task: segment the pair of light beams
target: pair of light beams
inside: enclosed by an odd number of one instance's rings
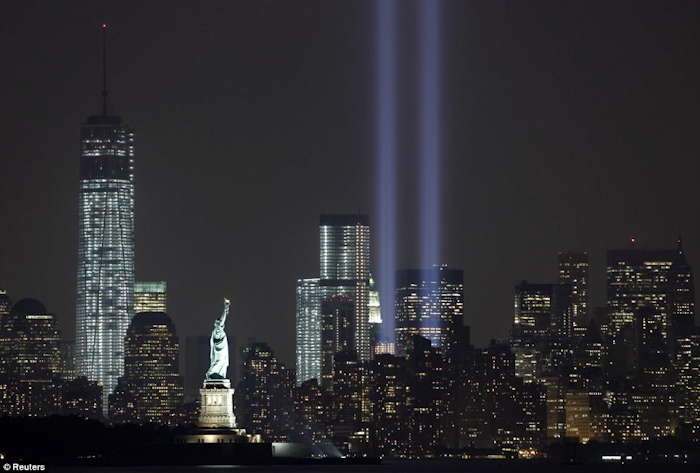
[[[398,139],[397,120],[397,54],[397,12],[398,0],[376,0],[375,40],[376,44],[376,133],[377,187],[378,281],[383,322],[381,340],[390,343],[394,343],[394,295],[397,252],[397,143]],[[430,268],[440,260],[440,204],[439,191],[440,171],[439,167],[440,147],[440,51],[439,42],[440,0],[420,0],[418,11],[419,55],[419,171],[419,211],[421,267]]]

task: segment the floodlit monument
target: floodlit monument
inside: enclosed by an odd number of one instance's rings
[[[200,389],[201,401],[201,411],[198,424],[200,428],[228,428],[232,429],[236,427],[235,417],[233,411],[233,397],[234,391],[231,387],[230,380],[226,378],[229,361],[228,340],[224,330],[226,319],[230,309],[230,303],[229,299],[224,299],[224,310],[220,317],[215,320],[210,340],[210,366],[205,377],[202,389]]]
[[[201,402],[201,408],[196,431],[180,437],[180,442],[191,443],[261,443],[260,435],[247,435],[245,430],[236,428],[236,422],[233,407],[233,398],[234,390],[231,386],[230,380],[226,378],[229,361],[228,341],[224,328],[230,308],[230,303],[229,299],[224,299],[224,306],[223,313],[215,320],[210,339],[210,366],[205,375],[203,386],[200,390]]]

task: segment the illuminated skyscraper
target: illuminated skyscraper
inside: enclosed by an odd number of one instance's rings
[[[312,379],[321,380],[321,323],[319,289],[319,279],[297,279],[296,294],[296,382],[299,386],[305,381]]]
[[[319,289],[321,301],[321,311],[322,325],[326,319],[339,327],[349,323],[352,334],[351,349],[356,352],[360,361],[368,361],[371,356],[371,329],[369,321],[369,289],[370,237],[369,218],[365,215],[320,215],[320,272]],[[327,356],[322,356],[322,372],[331,373],[332,367],[323,365],[332,362],[332,353]],[[338,335],[333,335],[333,339],[339,339]]]
[[[545,359],[555,347],[559,346],[572,336],[571,307],[571,286],[567,284],[535,284],[524,281],[515,287],[514,308],[514,320],[511,336],[511,346],[515,356],[515,373],[527,383],[535,381],[547,367]]]
[[[134,313],[134,135],[119,116],[108,114],[106,82],[103,86],[103,106],[101,114],[88,117],[81,129],[81,142],[77,282],[76,309],[76,341],[75,352],[77,373],[103,385],[104,407],[108,406],[107,397],[124,371],[124,337]]]
[[[60,345],[60,336],[54,315],[49,313],[41,302],[34,299],[22,299],[14,305],[5,320],[0,337],[5,347],[3,354],[4,373],[0,376],[3,386],[0,390],[0,406],[4,415],[37,416],[46,416],[57,412],[61,405],[60,391],[62,364]]]
[[[562,284],[567,284],[571,286],[571,299],[573,332],[575,336],[584,336],[589,320],[588,314],[589,300],[588,295],[589,267],[588,252],[560,252],[558,256],[559,270],[559,282]]]
[[[667,299],[667,287],[669,271],[676,254],[674,250],[656,250],[628,249],[626,250],[608,250],[607,255],[607,302],[610,319],[610,334],[614,336],[619,334],[626,328],[631,328],[635,320],[635,315],[640,307],[650,307],[658,318],[664,340],[667,340],[669,327]]]
[[[164,281],[136,281],[134,291],[134,301],[135,313],[146,312],[167,312],[167,283]]]
[[[674,342],[680,338],[687,338],[694,334],[695,320],[695,295],[693,275],[692,267],[688,264],[680,237],[677,243],[676,253],[669,271],[668,292],[668,303],[670,331]]]
[[[444,355],[449,354],[456,340],[459,327],[463,325],[463,307],[464,303],[463,286],[463,270],[451,269],[444,266],[435,266],[429,269],[407,269],[397,271],[397,284],[395,300],[395,311],[396,355],[405,356],[413,336],[419,335],[431,341],[432,345]]]
[[[167,314],[160,312],[141,312],[134,317],[128,329],[125,341],[125,370],[122,382],[129,394],[133,397],[134,405],[132,420],[141,423],[154,423],[164,425],[174,425],[177,421],[176,412],[183,400],[183,385],[179,370],[179,341],[174,324]]]

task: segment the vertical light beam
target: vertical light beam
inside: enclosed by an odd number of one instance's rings
[[[396,94],[396,0],[377,0],[376,5],[375,39],[376,45],[375,84],[376,102],[376,142],[377,178],[376,182],[378,247],[378,285],[383,323],[379,339],[386,343],[394,343],[394,298],[397,244],[396,237],[396,182],[397,178],[396,153],[396,109],[397,103]]]
[[[419,143],[420,159],[420,215],[421,237],[421,263],[423,268],[427,269],[440,263],[440,162],[440,96],[441,66],[439,33],[440,13],[440,0],[421,0],[419,9],[420,59],[420,100],[419,104],[420,122]]]

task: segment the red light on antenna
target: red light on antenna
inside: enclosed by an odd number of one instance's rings
[[[101,28],[106,29],[107,27],[107,25],[103,23],[101,26]]]
[[[634,244],[634,243],[638,242],[637,241],[636,237],[630,237],[630,242]]]

